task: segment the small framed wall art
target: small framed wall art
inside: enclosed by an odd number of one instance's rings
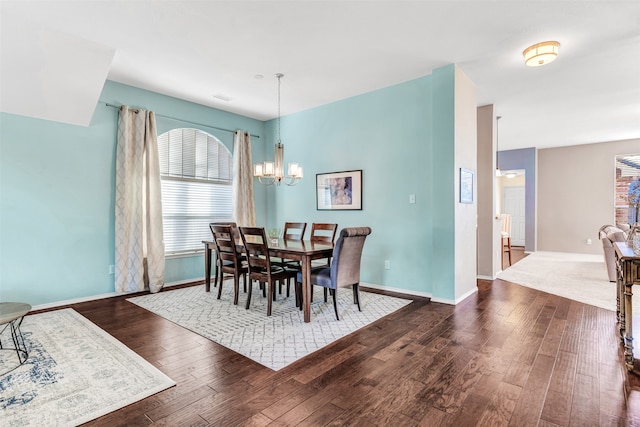
[[[353,170],[351,171],[337,172],[316,174],[316,190],[317,210],[362,210],[362,170]]]
[[[473,203],[473,186],[474,172],[468,169],[460,168],[460,203],[464,203],[469,204]]]

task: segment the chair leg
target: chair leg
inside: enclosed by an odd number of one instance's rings
[[[234,305],[237,305],[238,303],[239,291],[239,274],[234,274]]]
[[[271,316],[272,312],[272,301],[275,300],[275,283],[272,282],[268,282],[268,294],[269,294],[267,302],[267,316]]]
[[[331,291],[333,298],[333,303],[336,316],[336,318],[339,322],[340,319],[339,318],[337,304],[337,289],[332,289]]]
[[[357,283],[353,285],[353,289],[354,303],[357,304],[359,312],[360,311],[361,311],[360,301],[359,292],[359,283]]]
[[[512,264],[511,249],[511,238],[509,237],[507,238],[508,254],[509,266],[513,265]]]
[[[215,267],[215,272],[214,279],[213,284],[214,282],[214,287],[217,286],[218,277],[219,271],[219,267],[217,258],[216,256]],[[210,276],[210,272],[211,271],[207,272]]]
[[[303,309],[303,304],[302,287],[302,283],[300,283],[296,281],[294,283],[296,295],[296,306],[300,308],[299,309],[301,312]]]
[[[222,287],[224,273],[221,270],[220,275],[220,282],[218,288],[218,292],[217,299],[221,299]]]
[[[252,284],[250,281],[247,294],[247,298],[245,308],[249,310],[251,298],[252,292]],[[246,283],[245,284],[246,286]]]
[[[328,289],[327,288],[323,288],[324,290],[324,301],[326,304],[327,300],[327,293]]]

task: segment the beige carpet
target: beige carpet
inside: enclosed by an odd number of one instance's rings
[[[604,260],[602,255],[577,254],[556,252],[536,252],[529,255],[522,260],[498,274],[498,278],[507,281],[595,306],[614,311],[616,310],[616,288],[615,283],[609,282]],[[640,289],[634,289],[633,307],[640,307]]]

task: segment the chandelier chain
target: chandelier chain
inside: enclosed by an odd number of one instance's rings
[[[281,123],[280,125],[281,119],[281,79],[283,76],[283,74],[279,73],[275,75],[278,79],[278,143],[282,142],[281,141]]]

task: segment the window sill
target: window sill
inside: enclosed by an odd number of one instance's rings
[[[184,252],[169,254],[165,254],[165,259],[171,259],[186,258],[190,257],[201,256],[204,254],[204,250],[193,250],[195,251]]]

